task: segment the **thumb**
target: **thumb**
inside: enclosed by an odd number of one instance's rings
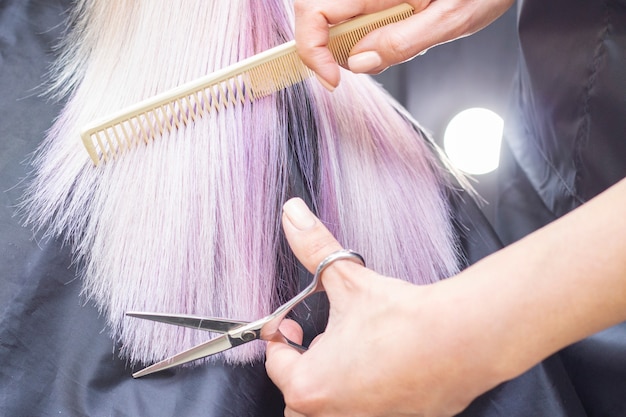
[[[341,245],[323,224],[308,208],[304,202],[297,197],[286,202],[283,207],[283,228],[290,247],[303,266],[312,273],[316,272],[318,266],[332,254],[343,249]],[[337,300],[345,300],[346,290],[349,294],[355,290],[364,277],[362,273],[365,268],[361,263],[353,261],[346,262],[339,260],[328,265],[320,278],[332,307],[336,307],[342,303],[337,304]]]
[[[284,203],[282,222],[285,235],[293,252],[306,269],[313,273],[321,262],[331,254],[342,249],[340,244],[322,223],[309,209],[302,199],[298,198],[294,198]]]

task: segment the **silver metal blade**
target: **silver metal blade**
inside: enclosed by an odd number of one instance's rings
[[[186,351],[180,353],[141,370],[133,374],[133,378],[138,378],[152,373],[170,368],[185,363],[218,353],[233,347],[228,334],[225,334],[209,341],[196,346]]]
[[[220,319],[222,318],[205,317],[177,314],[173,314],[167,315],[159,313],[137,312],[126,312],[127,316],[180,326],[201,330],[224,333],[249,323],[247,322],[243,321]]]

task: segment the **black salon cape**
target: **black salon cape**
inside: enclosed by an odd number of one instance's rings
[[[520,50],[519,71],[515,82],[511,114],[507,117],[499,179],[498,197],[495,203],[496,212],[495,227],[504,244],[511,243],[576,208],[626,176],[626,0],[525,0],[518,2]],[[597,334],[562,351],[558,357],[566,370],[577,399],[575,416],[612,417],[626,416],[626,323]]]
[[[15,208],[22,190],[20,183],[28,172],[27,160],[60,110],[61,105],[48,102],[39,96],[48,66],[54,58],[51,46],[56,44],[63,28],[63,14],[70,4],[68,0],[0,0],[0,386],[0,416],[16,417],[69,416],[107,417],[112,416],[260,416],[282,416],[284,406],[280,393],[266,376],[263,363],[247,366],[233,367],[219,364],[167,371],[137,380],[131,378],[132,369],[118,356],[117,349],[94,306],[80,297],[81,284],[76,278],[69,251],[58,242],[38,239],[15,218]],[[614,401],[593,413],[591,404],[612,398],[621,387],[625,355],[610,355],[610,348],[626,345],[623,338],[611,335],[578,348],[582,355],[554,356],[520,377],[500,386],[476,400],[462,415],[469,416],[535,416],[546,417],[569,416],[626,416],[622,402]],[[470,197],[461,193],[450,196],[462,245],[469,264],[496,250],[502,245]],[[603,379],[606,370],[613,371],[614,379]],[[596,359],[591,368],[584,362],[588,356]]]

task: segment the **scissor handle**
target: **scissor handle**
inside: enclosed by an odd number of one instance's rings
[[[351,260],[364,266],[365,262],[362,256],[352,250],[341,250],[331,254],[318,265],[312,281],[307,287],[293,298],[278,308],[271,314],[259,320],[237,326],[229,330],[230,326],[240,323],[232,321],[198,317],[192,317],[190,321],[200,327],[203,321],[210,321],[210,326],[204,329],[214,329],[215,323],[219,322],[222,327],[218,327],[219,331],[225,331],[224,335],[201,344],[150,366],[134,374],[135,378],[208,356],[240,345],[258,339],[269,341],[281,341],[304,352],[305,347],[286,338],[279,330],[280,323],[295,306],[310,295],[321,289],[321,274],[331,264],[339,260]],[[140,313],[131,313],[132,316],[151,319],[181,325],[189,325],[189,316],[168,316]]]
[[[293,347],[302,351],[307,350],[305,347],[290,340],[283,335],[279,330],[280,324],[291,310],[298,304],[322,288],[321,276],[324,270],[333,263],[340,260],[350,260],[365,266],[365,262],[363,257],[355,251],[344,249],[332,253],[322,260],[318,266],[311,282],[308,286],[294,297],[276,309],[273,313],[266,317],[266,321],[260,329],[261,334],[260,338],[264,340],[281,340]]]

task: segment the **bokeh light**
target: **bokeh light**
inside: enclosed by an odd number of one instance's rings
[[[493,111],[483,108],[471,108],[458,113],[447,125],[444,135],[444,149],[452,164],[465,173],[477,175],[484,174],[494,171],[499,165],[500,148],[503,131],[503,119]]]

